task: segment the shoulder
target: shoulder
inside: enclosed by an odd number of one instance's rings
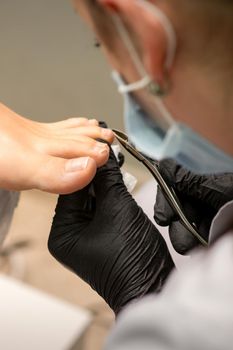
[[[157,349],[188,350],[192,344],[192,349],[230,350],[233,342],[233,334],[232,330],[233,318],[232,298],[233,294],[233,281],[232,277],[233,265],[233,232],[221,238],[209,251],[198,251],[182,270],[174,272],[160,295],[147,297],[128,306],[120,315],[106,345],[106,350],[152,350]]]

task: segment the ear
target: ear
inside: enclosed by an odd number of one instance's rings
[[[129,29],[134,35],[137,41],[137,45],[141,50],[140,54],[147,72],[155,81],[161,84],[163,83],[166,73],[165,68],[165,62],[167,54],[167,46],[168,48],[167,36],[163,27],[158,17],[145,6],[143,6],[143,0],[142,2],[135,0],[128,1],[124,0],[98,0],[99,4],[111,13],[117,13],[124,21]]]

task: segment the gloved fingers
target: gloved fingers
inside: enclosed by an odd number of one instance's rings
[[[76,245],[80,238],[89,226],[89,225],[93,218],[95,210],[94,207],[94,198],[90,193],[91,187],[90,185],[85,188],[75,193],[68,195],[61,195],[58,200],[55,217],[54,217],[48,241],[48,248],[51,254],[59,261],[63,264],[74,270],[75,265],[79,256],[74,254]]]
[[[92,194],[92,185],[88,185],[88,186],[81,190],[71,194],[67,195],[59,195],[58,201],[55,212],[56,214],[54,220],[55,223],[63,223],[70,224],[87,223],[91,220],[94,214],[95,210],[95,200]]]
[[[66,212],[70,211],[78,213],[91,213],[93,212],[95,208],[94,189],[94,184],[92,183],[87,186],[81,190],[68,195],[64,195],[59,197],[57,206],[56,211],[66,211]],[[107,124],[103,121],[98,122],[94,121],[96,126],[96,122],[101,128],[107,129],[108,128]],[[97,139],[98,143],[107,143],[106,140],[102,139]]]
[[[156,202],[154,206],[154,218],[156,223],[161,226],[168,226],[171,222],[177,218],[177,216],[176,214],[169,204],[162,192],[162,191],[158,185],[157,189]]]
[[[169,234],[171,242],[173,246],[177,253],[184,255],[188,254],[188,252],[194,248],[199,245],[199,241],[186,229],[180,221],[174,221],[170,224],[169,229]]]
[[[202,177],[199,186],[195,192],[195,196],[200,199],[205,203],[212,207],[216,212],[225,204],[233,199],[233,173],[223,173],[221,174],[215,174]]]
[[[120,155],[120,160],[118,161],[115,156],[113,151],[110,146],[110,152],[108,162],[103,166],[98,169],[95,177],[93,181],[94,186],[94,190],[96,197],[96,205],[97,209],[106,210],[110,213],[115,215],[118,210],[122,209],[122,205],[127,206],[127,203],[131,202],[131,206],[133,200],[131,196],[128,192],[123,180],[123,177],[120,168],[124,160],[123,155]],[[100,121],[100,125],[102,128],[106,126],[106,123]],[[133,206],[136,204],[134,202]]]
[[[168,184],[172,185],[175,189],[177,191],[195,198],[200,199],[197,193],[199,187],[202,180],[203,176],[194,174],[188,170],[184,168],[173,159],[165,159],[159,162],[159,170],[162,176],[164,177]]]
[[[108,128],[108,126],[106,122],[104,121],[99,121],[99,126],[102,128]]]
[[[125,158],[124,154],[120,152],[118,155],[118,164],[120,168],[124,165],[125,159]]]
[[[125,157],[123,153],[119,152],[118,157],[118,164],[120,168],[124,165]],[[107,124],[103,121],[100,121],[99,124],[100,127],[103,128],[108,128]]]
[[[233,199],[233,175],[232,173],[205,175],[201,175],[195,174],[184,168],[173,160],[171,159],[164,159],[159,164],[159,168],[160,172],[169,184],[173,186],[177,191],[202,202],[211,207],[217,211],[221,208],[224,204]]]
[[[169,226],[169,234],[171,242],[175,250],[180,254],[184,255],[188,253],[192,249],[200,243],[183,225],[178,219],[177,214],[173,210],[163,195],[161,190],[158,189],[155,207],[154,216],[156,223],[162,226]],[[185,211],[188,218],[194,217],[193,210],[192,206],[191,209],[186,203],[185,207],[186,211]],[[186,210],[188,206],[189,210]]]
[[[119,187],[122,188],[122,186],[126,189],[125,185],[124,184],[122,175],[118,163],[112,150],[110,148],[110,154],[108,162],[105,165],[98,169],[95,177],[93,181],[94,185],[95,192],[97,199],[100,198],[105,197],[108,192],[109,194],[109,190],[115,190],[117,191]],[[114,197],[111,199],[114,200]]]
[[[212,212],[208,210],[204,211],[203,205],[197,203],[194,199],[190,199],[185,196],[184,195],[182,199],[183,209],[185,214],[189,221],[195,225],[199,234],[208,242],[209,231],[211,222],[211,218],[213,217]],[[198,239],[194,236],[185,228],[181,222],[176,220],[171,223],[169,227],[169,233],[171,241],[176,251],[181,254],[186,254],[192,249],[196,246],[200,244]]]

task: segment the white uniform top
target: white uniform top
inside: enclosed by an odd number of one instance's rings
[[[190,260],[185,261],[185,266],[179,271],[173,272],[161,294],[146,297],[128,306],[120,315],[106,345],[105,350],[233,350],[233,202],[230,202],[220,210],[213,222],[211,230],[210,239],[214,241],[217,237],[222,236],[208,251],[198,250]]]

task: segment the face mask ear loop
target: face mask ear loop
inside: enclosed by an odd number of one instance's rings
[[[143,77],[148,75],[142,63],[136,50],[134,46],[127,30],[120,17],[116,14],[115,13],[112,17],[116,27],[118,31],[123,42],[128,50],[131,57],[139,74]]]
[[[145,76],[142,80],[136,82],[128,85],[123,85],[119,86],[118,91],[119,93],[124,94],[139,90],[144,88],[148,86],[151,82],[151,80],[149,76]]]
[[[174,61],[174,59],[176,51],[177,43],[176,34],[174,29],[173,26],[168,18],[158,7],[151,3],[147,1],[143,0],[137,0],[138,5],[141,7],[154,14],[154,15],[164,28],[167,38],[168,43],[167,48],[167,53],[165,62],[164,67],[169,71],[171,68]]]
[[[156,84],[147,73],[132,42],[132,41],[120,17],[117,14],[113,15],[113,20],[120,35],[132,58],[136,68],[143,78],[141,80],[131,84],[123,84],[119,86],[118,90],[121,94],[125,94],[142,89],[147,87],[151,90],[157,91],[161,91],[159,84]],[[171,115],[167,110],[160,99],[155,93],[155,97],[157,101],[157,106],[160,111],[168,123],[169,125],[173,125],[174,121]]]
[[[150,77],[147,73],[144,67],[134,46],[132,42],[128,32],[125,27],[120,17],[116,14],[115,13],[112,17],[112,18],[119,33],[122,40],[129,52],[130,56],[132,59],[138,72],[143,78],[140,80],[134,83],[126,85],[121,85],[118,89],[119,93],[124,94],[124,93],[128,93],[145,88],[154,82],[152,80]]]

